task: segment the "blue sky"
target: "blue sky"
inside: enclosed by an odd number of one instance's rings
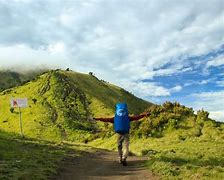
[[[19,71],[29,68],[47,67],[56,68],[68,68],[82,72],[94,72],[97,77],[118,85],[144,99],[160,104],[167,100],[179,102],[196,110],[203,108],[210,112],[210,117],[220,121],[224,121],[224,110],[223,106],[224,96],[224,0],[218,0],[158,0],[126,0],[122,1],[116,0],[66,0],[62,1],[56,0],[0,0],[0,69],[10,68]]]

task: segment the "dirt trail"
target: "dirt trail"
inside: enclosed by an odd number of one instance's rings
[[[62,180],[89,180],[87,179],[96,180],[110,180],[114,179],[119,180],[138,180],[151,179],[149,180],[160,179],[153,175],[150,171],[143,167],[143,162],[147,159],[143,157],[130,156],[128,159],[128,166],[123,166],[117,162],[117,153],[105,150],[98,150],[94,153],[82,152],[82,156],[71,159],[66,159],[62,164],[58,171],[57,176],[51,179]]]

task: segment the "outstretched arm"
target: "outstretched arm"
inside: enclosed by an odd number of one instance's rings
[[[141,119],[150,115],[150,113],[146,112],[148,113],[143,113],[139,115],[133,116],[129,116],[130,121],[136,121]]]
[[[114,117],[110,118],[92,118],[95,120],[106,122],[114,123]]]

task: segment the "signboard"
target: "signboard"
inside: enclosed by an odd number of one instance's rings
[[[28,102],[27,98],[18,98],[14,99],[11,99],[11,107],[15,108],[16,107],[20,107],[18,108],[23,107],[27,107],[28,106]]]
[[[21,110],[20,108],[29,106],[28,105],[28,99],[26,98],[11,98],[10,103],[12,108],[19,108],[19,112],[20,124],[20,129],[22,137],[24,137],[23,132],[22,123],[22,119]]]

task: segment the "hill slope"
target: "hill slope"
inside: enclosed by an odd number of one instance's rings
[[[208,112],[201,110],[195,114],[192,108],[186,107],[177,103],[173,103],[167,102],[162,105],[153,105],[136,97],[122,89],[98,79],[95,76],[68,71],[50,71],[21,86],[8,89],[0,93],[0,135],[1,141],[0,145],[4,153],[0,155],[0,160],[4,160],[8,158],[8,166],[0,166],[3,176],[10,177],[18,176],[18,167],[22,167],[21,171],[27,167],[26,160],[33,156],[34,151],[39,158],[34,164],[34,168],[28,169],[25,177],[29,177],[35,168],[35,177],[40,172],[41,176],[45,177],[52,173],[48,171],[55,171],[56,166],[51,166],[65,156],[65,152],[71,155],[71,149],[61,149],[59,157],[56,152],[58,147],[54,150],[51,146],[45,146],[46,150],[43,149],[41,144],[35,141],[34,145],[26,144],[26,140],[33,141],[30,137],[43,140],[57,141],[57,143],[63,140],[82,142],[90,142],[88,145],[116,150],[116,137],[108,124],[92,121],[92,116],[113,116],[114,110],[114,103],[124,101],[128,103],[130,113],[134,114],[142,112],[146,109],[152,113],[149,117],[137,122],[133,122],[131,132],[131,138],[130,150],[134,153],[148,156],[149,160],[146,164],[151,170],[165,179],[189,179],[189,177],[195,179],[223,179],[224,175],[224,123],[216,122],[208,118]],[[22,109],[23,126],[25,136],[29,137],[24,139],[12,136],[10,132],[19,133],[19,110],[10,108],[9,102],[12,97],[27,97],[29,101],[29,107]],[[20,153],[20,157],[23,161],[22,166],[15,165],[14,154],[17,154],[19,148],[24,148],[27,150],[26,157]],[[51,167],[46,166],[42,170],[42,163],[46,158]],[[48,149],[52,150],[51,156],[45,156]],[[9,141],[17,142],[10,146]],[[18,159],[18,164],[22,161]],[[9,173],[8,169],[13,169]]]
[[[19,132],[19,122],[18,108],[10,109],[9,102],[12,97],[17,98],[22,98],[27,97],[29,101],[29,108],[22,108],[22,113],[24,132],[26,136],[54,140],[58,140],[62,139],[71,140],[78,140],[90,136],[90,132],[99,130],[95,122],[91,120],[93,116],[112,116],[114,112],[114,103],[122,101],[128,102],[130,113],[139,113],[151,104],[140,99],[120,88],[105,82],[98,80],[95,76],[67,71],[61,71],[57,70],[55,71],[50,71],[27,83],[21,86],[13,88],[3,91],[0,95],[1,108],[0,111],[1,116],[0,121],[0,129],[13,132]]]

